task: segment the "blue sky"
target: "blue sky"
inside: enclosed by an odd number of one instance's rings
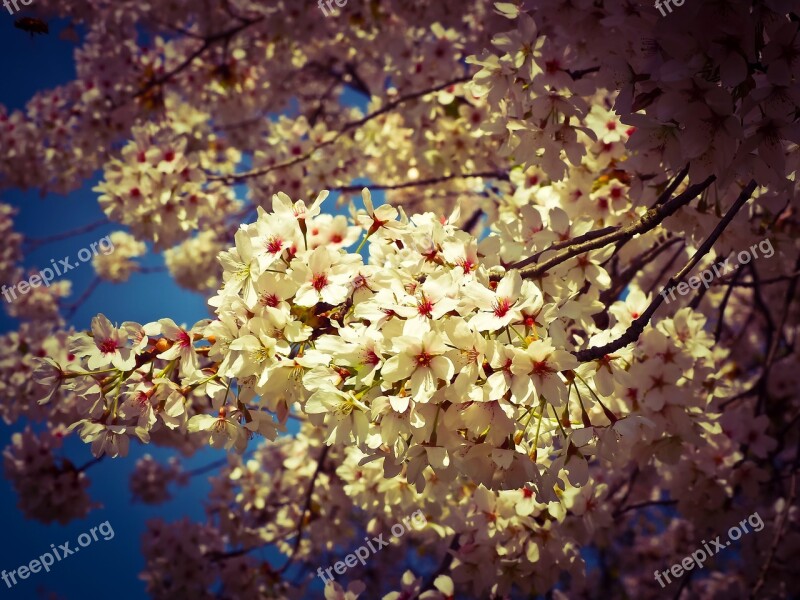
[[[108,520],[116,533],[111,541],[98,541],[53,566],[49,573],[38,572],[10,589],[0,580],[0,599],[29,600],[33,598],[88,599],[113,597],[118,600],[147,598],[143,583],[137,578],[145,563],[139,547],[147,520],[158,517],[170,522],[187,516],[194,520],[204,520],[203,501],[210,487],[206,476],[192,478],[191,485],[176,490],[172,501],[154,508],[132,502],[128,484],[135,460],[147,452],[164,461],[174,453],[151,446],[145,448],[132,444],[130,455],[124,459],[106,459],[89,469],[91,498],[103,505],[86,518],[66,525],[45,525],[25,519],[17,506],[18,498],[5,478],[0,484],[0,513],[4,544],[0,544],[0,570],[10,571],[33,560],[51,548],[70,540],[72,547],[80,534]],[[51,35],[31,37],[12,26],[15,18],[0,10],[0,51],[5,58],[0,101],[8,110],[21,109],[35,92],[69,82],[76,76],[72,57],[75,46],[57,36],[65,24],[50,23]],[[113,323],[131,320],[143,323],[165,317],[189,324],[210,315],[204,297],[180,289],[166,273],[134,274],[126,285],[101,284],[69,321],[78,329],[87,328],[93,316],[102,311]],[[93,188],[99,178],[99,172],[91,182],[67,196],[50,194],[43,199],[37,190],[0,192],[0,200],[20,209],[14,227],[30,239],[44,238],[95,222],[103,217]],[[41,268],[68,255],[73,260],[79,251],[119,227],[109,224],[91,232],[40,247],[25,256],[25,266]],[[89,263],[70,271],[68,278],[74,283],[70,303],[83,294],[95,275]],[[78,466],[92,459],[88,447],[73,437],[66,443],[66,455]],[[225,455],[209,448],[182,462],[187,470],[205,466]],[[24,426],[18,422],[10,427],[0,422],[0,448],[8,445],[12,434]],[[0,334],[17,328],[17,323],[0,312]],[[364,98],[345,92],[343,103],[364,107]],[[164,265],[162,256],[148,255],[142,263],[148,266]],[[334,209],[334,197],[326,203],[328,210]]]
[[[128,484],[135,460],[147,452],[165,461],[173,452],[155,447],[143,448],[133,445],[127,459],[104,460],[89,470],[92,498],[103,505],[83,520],[74,521],[67,526],[45,525],[24,519],[17,506],[17,497],[5,479],[0,484],[0,511],[3,543],[0,547],[0,568],[9,571],[29,562],[48,550],[51,545],[70,541],[73,547],[78,535],[107,520],[116,532],[113,540],[96,542],[53,566],[49,573],[38,572],[9,590],[0,580],[0,599],[29,600],[33,598],[88,599],[113,597],[118,600],[147,598],[138,574],[145,565],[140,550],[140,539],[147,520],[158,517],[170,522],[186,516],[197,521],[204,518],[202,502],[210,488],[206,477],[194,477],[190,486],[178,489],[172,501],[155,508],[133,503]],[[72,58],[73,45],[57,37],[63,25],[51,24],[51,35],[33,38],[13,27],[14,18],[2,10],[0,17],[0,51],[5,58],[0,100],[9,110],[22,107],[37,90],[48,89],[71,80],[75,74]],[[94,315],[102,311],[113,321],[135,320],[142,323],[164,317],[190,324],[209,315],[205,300],[199,295],[180,290],[165,273],[134,275],[128,284],[117,286],[104,282],[72,317],[71,324],[85,329]],[[97,221],[103,217],[91,188],[96,184],[96,179],[68,196],[49,195],[42,199],[37,190],[0,192],[0,200],[20,208],[15,228],[29,238],[43,238]],[[75,257],[78,251],[118,227],[109,225],[86,234],[41,247],[25,257],[25,265],[42,267],[65,256]],[[95,274],[90,264],[71,270],[69,277],[73,282],[72,302],[86,289]],[[75,438],[67,442],[66,453],[76,465],[82,465],[92,458],[87,446]],[[203,466],[222,458],[223,453],[208,449],[183,462],[186,470]],[[23,427],[19,422],[9,427],[0,422],[0,448],[7,445],[13,432]],[[0,333],[17,328],[15,322],[0,313]],[[164,264],[161,257],[150,255],[144,263],[151,266]]]
[[[155,508],[132,503],[128,482],[135,460],[145,453],[141,447],[133,447],[127,459],[105,460],[89,469],[91,497],[103,505],[83,520],[74,521],[66,526],[42,524],[24,519],[17,506],[17,497],[5,479],[0,484],[0,511],[3,543],[0,547],[0,569],[15,569],[44,553],[52,545],[70,541],[73,547],[79,535],[102,522],[109,521],[115,532],[113,540],[96,542],[53,566],[50,572],[34,574],[11,589],[0,581],[0,598],[27,600],[40,597],[65,599],[114,597],[118,600],[147,598],[138,575],[145,564],[140,551],[140,538],[147,520],[157,517],[170,521],[187,516],[193,519],[203,519],[202,501],[210,486],[205,478],[195,477],[189,487],[179,489],[171,502]],[[71,80],[75,73],[72,58],[73,44],[58,39],[59,26],[51,27],[51,35],[33,38],[13,27],[13,18],[3,10],[0,14],[0,51],[5,58],[0,100],[9,109],[20,108],[38,89],[47,89]],[[179,322],[192,322],[209,315],[203,297],[179,289],[166,274],[133,275],[129,284],[119,286],[103,283],[70,320],[77,328],[85,328],[95,314],[102,311],[113,321],[133,320],[144,322],[168,316]],[[42,238],[97,221],[103,216],[92,189],[96,180],[66,197],[52,194],[42,199],[37,191],[7,191],[0,194],[0,200],[20,208],[15,228],[29,238]],[[86,234],[42,247],[25,257],[25,265],[44,267],[53,259],[76,255],[78,251],[116,228],[110,225]],[[89,263],[70,271],[69,277],[73,282],[73,301],[84,291],[95,274]],[[66,454],[79,466],[92,458],[87,447],[75,438],[67,443]],[[222,456],[216,451],[206,450],[184,462],[187,469],[209,464]],[[5,447],[21,424],[10,427],[0,424],[0,446]],[[17,327],[11,320],[0,314],[0,331],[5,332]],[[159,458],[165,459],[173,453],[148,446],[147,451]],[[146,265],[163,264],[160,256],[148,256]]]

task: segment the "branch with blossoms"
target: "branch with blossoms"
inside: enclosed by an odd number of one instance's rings
[[[336,244],[321,242],[331,237],[319,231],[327,221],[319,210],[328,192],[321,193],[311,206],[278,193],[273,200],[274,212],[258,211],[258,219],[235,233],[236,247],[222,254],[224,285],[212,300],[218,320],[183,329],[168,320],[142,325],[127,323],[116,329],[101,315],[94,320],[92,333],[76,336],[70,351],[87,362],[85,373],[60,371],[56,380],[82,396],[81,420],[73,424],[97,454],[125,455],[130,435],[144,443],[164,428],[186,435],[205,435],[212,446],[243,451],[254,432],[273,440],[292,410],[299,408],[314,425],[326,431],[327,444],[355,443],[363,452],[407,470],[410,482],[424,487],[423,471],[454,468],[465,477],[470,471],[457,454],[487,446],[504,457],[505,471],[515,469],[544,496],[554,493],[552,474],[564,468],[575,485],[585,480],[589,456],[607,428],[619,435],[637,424],[624,407],[611,408],[599,397],[608,393],[607,369],[613,372],[633,360],[628,351],[586,369],[580,365],[625,348],[641,334],[658,305],[652,306],[613,344],[574,353],[555,332],[575,328],[576,320],[550,293],[523,279],[524,271],[510,269],[498,279],[481,245],[491,246],[493,235],[482,242],[429,214],[407,218],[388,205],[375,208],[367,189],[362,192],[363,204]],[[755,188],[752,183],[677,278],[688,272],[708,250]],[[696,186],[664,205],[658,217],[672,214],[699,191]],[[609,243],[655,225],[650,215],[627,229],[612,233]],[[380,449],[365,444],[375,434],[384,440]],[[383,431],[390,423],[397,436],[390,437]],[[364,265],[361,250],[367,247],[370,261]],[[490,488],[500,483],[479,479]],[[361,240],[353,253],[346,250]]]
[[[178,285],[208,296],[215,316],[189,326],[168,320],[116,325],[99,314],[86,332],[65,325],[76,305],[65,304],[69,281],[36,289],[6,310],[21,326],[0,336],[0,419],[25,424],[3,453],[4,472],[28,517],[66,523],[93,510],[87,479],[97,465],[138,445],[167,447],[188,456],[209,444],[227,457],[191,472],[147,458],[138,462],[131,486],[136,500],[159,503],[169,498],[168,485],[213,471],[204,521],[151,522],[143,539],[146,591],[154,598],[301,598],[326,598],[585,597],[788,597],[799,583],[791,562],[797,539],[798,393],[798,209],[798,18],[778,2],[688,3],[663,19],[654,8],[626,3],[515,2],[386,0],[347,4],[334,19],[282,0],[263,8],[242,0],[114,4],[37,0],[37,10],[66,16],[81,25],[74,82],[35,94],[22,110],[0,110],[0,185],[68,193],[103,172],[95,191],[107,220],[130,230],[112,233],[118,253],[93,263],[98,278],[119,283],[147,270],[134,262],[150,244]],[[741,539],[736,548],[665,591],[651,576],[747,516],[762,516],[764,532]],[[771,252],[664,306],[656,291],[763,243]],[[0,279],[17,282],[27,249],[11,224],[12,209],[0,204]],[[73,462],[63,456],[62,441],[76,431],[98,457]],[[348,214],[324,214],[326,189],[354,202]],[[389,542],[362,564],[348,555],[376,539]],[[375,207],[358,180],[386,193],[384,206]],[[427,524],[398,531],[403,520],[418,512]],[[365,110],[351,106],[348,89],[367,101]]]
[[[210,181],[223,181],[230,184],[256,177],[260,177],[281,169],[285,169],[307,161],[319,151],[333,144],[343,136],[351,131],[355,130],[375,119],[398,108],[408,102],[419,99],[444,89],[451,88],[457,84],[469,81],[471,77],[460,77],[423,90],[410,93],[390,101],[380,108],[373,111],[361,118],[348,122],[338,132],[333,132],[325,139],[301,155],[281,163],[264,168],[254,169],[247,171],[224,176],[211,176]]]

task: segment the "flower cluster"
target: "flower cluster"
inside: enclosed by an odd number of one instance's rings
[[[210,143],[207,138],[195,139],[191,131],[185,132],[179,127],[172,127],[167,124],[157,125],[151,124],[133,128],[134,139],[123,148],[120,158],[109,161],[105,168],[104,180],[94,190],[100,193],[99,204],[109,218],[129,227],[138,238],[152,241],[158,250],[182,241],[203,224],[220,222],[228,214],[234,212],[238,205],[229,189],[212,184],[205,186],[206,174],[202,164],[205,157],[201,143]],[[191,125],[191,117],[187,116],[187,120]]]
[[[40,520],[67,520],[87,514],[86,471],[63,457],[62,437],[77,432],[96,456],[124,456],[132,444],[166,447],[187,458],[206,445],[228,451],[206,502],[207,522],[151,523],[143,544],[147,590],[154,598],[293,598],[318,596],[315,569],[419,509],[430,524],[324,588],[327,599],[551,596],[555,598],[662,597],[651,573],[748,514],[763,514],[766,530],[682,586],[690,597],[789,597],[799,580],[789,568],[797,545],[798,370],[800,235],[797,201],[800,19],[787,0],[695,1],[663,19],[651,5],[591,1],[378,0],[347,4],[347,19],[327,19],[288,0],[165,3],[37,0],[37,10],[80,24],[75,80],[35,95],[19,110],[0,109],[0,186],[70,192],[101,171],[100,204],[108,218],[131,231],[115,234],[120,251],[94,261],[99,277],[122,282],[132,273],[146,243],[162,254],[177,284],[209,296],[215,317],[186,327],[171,320],[115,325],[99,314],[85,332],[64,325],[80,302],[65,307],[69,281],[35,289],[4,309],[22,325],[0,337],[0,416],[19,431],[6,452],[6,469],[26,513]],[[772,240],[775,255],[724,274],[666,306],[655,293],[764,240]],[[159,503],[196,472],[147,457],[138,463],[130,484],[135,498]],[[12,209],[0,203],[0,278],[10,283],[23,274],[22,238],[11,230]],[[348,216],[321,211],[328,189],[346,205],[366,185],[385,192],[386,204],[376,208],[368,191]],[[301,431],[279,437],[291,420]]]
[[[205,324],[201,322],[188,331],[167,318],[145,326],[127,321],[117,328],[105,316],[99,315],[93,319],[91,332],[74,335],[69,346],[70,356],[77,357],[83,369],[67,371],[53,360],[44,365],[40,381],[43,385],[40,394],[51,394],[61,389],[74,393],[80,400],[76,403],[77,417],[69,429],[80,428],[81,439],[91,444],[94,455],[126,456],[132,435],[147,444],[153,434],[158,439],[185,438],[187,433],[201,432],[211,445],[242,450],[255,432],[274,439],[277,430],[270,416],[258,409],[250,410],[237,397],[231,398],[230,383],[223,385],[205,357],[210,349],[194,347],[196,337]],[[204,415],[201,405],[209,403],[219,416]]]
[[[37,432],[27,428],[21,433],[13,434],[10,446],[3,451],[4,475],[11,483],[19,497],[19,507],[27,517],[49,523],[56,521],[64,525],[74,519],[83,518],[96,506],[89,498],[87,492],[89,481],[84,473],[67,460],[58,460],[53,451],[60,448],[66,433],[65,428],[61,427],[51,431]]]
[[[16,265],[21,261],[22,255],[20,250],[23,237],[13,229],[13,218],[17,211],[12,207],[4,203],[0,203],[0,236],[3,240],[3,245],[0,251],[0,283],[10,283],[15,280]]]
[[[122,231],[115,231],[108,236],[113,252],[96,254],[92,260],[92,265],[100,278],[116,283],[126,282],[132,273],[138,269],[138,265],[131,259],[139,257],[145,254],[146,250],[145,244],[136,240],[132,235]]]
[[[206,292],[215,290],[220,286],[222,269],[217,259],[218,255],[224,248],[213,231],[203,231],[196,236],[187,240],[176,246],[165,251],[164,256],[165,262],[170,274],[180,286],[193,291]]]
[[[176,457],[172,457],[166,466],[147,454],[136,462],[135,469],[130,480],[130,488],[134,499],[147,504],[159,504],[173,498],[168,488],[170,483],[181,485],[188,483],[188,477],[183,471]]]

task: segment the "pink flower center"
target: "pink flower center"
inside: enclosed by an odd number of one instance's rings
[[[191,344],[191,340],[189,334],[185,331],[181,330],[178,336],[177,342],[181,348],[188,348]]]
[[[379,363],[381,359],[377,355],[373,349],[366,349],[364,352],[364,365],[375,365]]]
[[[265,306],[271,307],[275,307],[279,304],[280,300],[276,294],[264,294],[261,299],[261,304]]]
[[[555,371],[548,365],[546,360],[543,361],[534,361],[533,366],[532,373],[539,376],[545,376]]]
[[[560,62],[556,58],[551,60],[545,61],[545,68],[546,72],[550,75],[557,73],[561,69]]]
[[[116,341],[112,339],[108,339],[103,341],[97,346],[103,354],[107,354],[114,353],[118,349],[118,345]]]
[[[281,252],[283,247],[283,240],[277,237],[272,236],[268,241],[266,245],[266,249],[268,253],[272,254],[276,254]]]
[[[476,263],[468,258],[461,261],[460,264],[465,273],[469,273],[476,268]]]
[[[319,293],[324,287],[328,285],[328,281],[327,276],[323,273],[313,274],[312,283],[312,287]]]
[[[494,315],[499,318],[504,318],[509,311],[513,303],[510,299],[506,298],[502,298],[497,301],[494,307]]]
[[[423,351],[415,357],[417,362],[418,366],[422,366],[426,367],[430,366],[433,356],[424,351]]]
[[[427,298],[423,298],[422,302],[418,302],[417,307],[418,313],[422,316],[431,317],[433,307],[433,303],[429,300]]]

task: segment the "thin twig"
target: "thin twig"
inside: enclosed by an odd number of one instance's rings
[[[184,60],[181,64],[157,78],[150,81],[132,97],[136,99],[146,94],[151,90],[167,82],[176,75],[180,73],[190,66],[193,62],[207,50],[213,46],[218,42],[228,40],[245,29],[266,19],[263,16],[255,19],[245,21],[238,25],[225,31],[206,37],[202,45],[188,56]]]
[[[653,207],[661,205],[669,199],[688,174],[689,170],[689,164],[687,164],[668,185],[656,201]]]
[[[638,510],[638,509],[656,506],[671,506],[677,504],[677,500],[659,500],[657,501],[650,501],[634,504],[624,508],[621,508],[614,512],[615,517],[623,514],[632,510]]]
[[[95,277],[80,297],[73,303],[65,307],[65,316],[67,320],[73,317],[82,304],[91,296],[98,286],[102,283],[102,279],[98,277]]]
[[[673,600],[679,600],[684,589],[690,584],[692,577],[693,573],[689,572],[683,580],[677,590]]]
[[[69,231],[64,232],[47,237],[35,239],[25,239],[26,249],[28,252],[44,245],[59,241],[90,232],[109,223],[107,218],[102,219]]]
[[[508,173],[501,171],[491,171],[489,172],[467,173],[456,173],[449,175],[414,181],[410,181],[397,184],[382,184],[356,185],[343,186],[335,188],[332,188],[328,191],[336,191],[344,193],[360,192],[365,186],[372,190],[394,190],[422,186],[432,185],[456,179],[480,178],[505,180],[509,179]]]
[[[139,266],[135,271],[136,273],[145,274],[149,274],[164,273],[168,272],[168,268],[165,266],[153,266],[149,267]]]
[[[661,281],[677,259],[683,252],[686,245],[684,239],[678,249],[664,266],[653,281],[652,285],[647,289],[647,295],[651,294],[655,289],[659,281]]]
[[[720,339],[724,322],[724,314],[729,300],[737,280],[743,272],[741,269],[736,271],[732,280],[726,292],[720,305],[718,320],[716,324],[714,336],[715,343],[718,343]]]
[[[521,270],[522,278],[538,278],[554,267],[574,257],[619,241],[631,239],[635,236],[648,232],[656,227],[667,218],[689,203],[716,180],[715,176],[711,174],[704,182],[689,187],[683,193],[662,205],[649,210],[636,222],[628,226],[607,228],[600,230],[604,235],[597,236],[598,232],[590,232],[576,239],[564,251],[529,268]],[[519,268],[524,261],[513,264],[511,268]]]
[[[608,305],[617,299],[623,290],[626,288],[639,272],[644,265],[648,264],[654,260],[661,254],[674,244],[682,242],[681,238],[676,237],[665,240],[662,244],[656,245],[646,251],[616,276],[612,282],[612,287],[601,293],[599,299],[604,305]]]
[[[775,529],[775,534],[766,560],[763,565],[758,578],[750,594],[750,600],[756,600],[761,589],[764,585],[772,562],[773,561],[784,532],[790,510],[793,508],[797,489],[797,468],[800,464],[800,439],[798,439],[793,469],[794,469],[791,480],[789,494],[784,509],[776,522]]]
[[[326,445],[323,449],[318,460],[315,471],[310,481],[303,509],[300,516],[297,528],[297,536],[291,553],[287,561],[279,571],[282,574],[292,563],[301,543],[303,531],[305,526],[305,517],[311,505],[311,503],[316,481],[321,471],[326,458],[331,447]]]
[[[451,86],[469,81],[471,77],[461,77],[431,88],[400,97],[360,119],[348,123],[330,139],[319,144],[304,154],[279,164],[250,170],[245,172],[227,175],[216,175],[208,177],[210,181],[222,181],[228,184],[239,182],[249,178],[259,177],[280,169],[287,168],[306,161],[318,151],[334,143],[348,132],[359,128],[371,120],[389,112],[402,104],[436,92]]]
[[[664,301],[664,294],[658,294],[640,317],[633,321],[624,334],[615,340],[603,346],[586,349],[575,353],[576,358],[581,362],[596,360],[616,351],[637,340],[656,311]],[[751,180],[734,203],[709,236],[701,245],[686,265],[673,277],[669,279],[664,289],[670,289],[679,283],[709,251],[718,238],[742,207],[747,202],[757,186],[756,182]]]
[[[87,470],[93,466],[101,462],[105,456],[105,455],[98,457],[93,459],[81,466],[76,469],[77,472],[83,472]]]

